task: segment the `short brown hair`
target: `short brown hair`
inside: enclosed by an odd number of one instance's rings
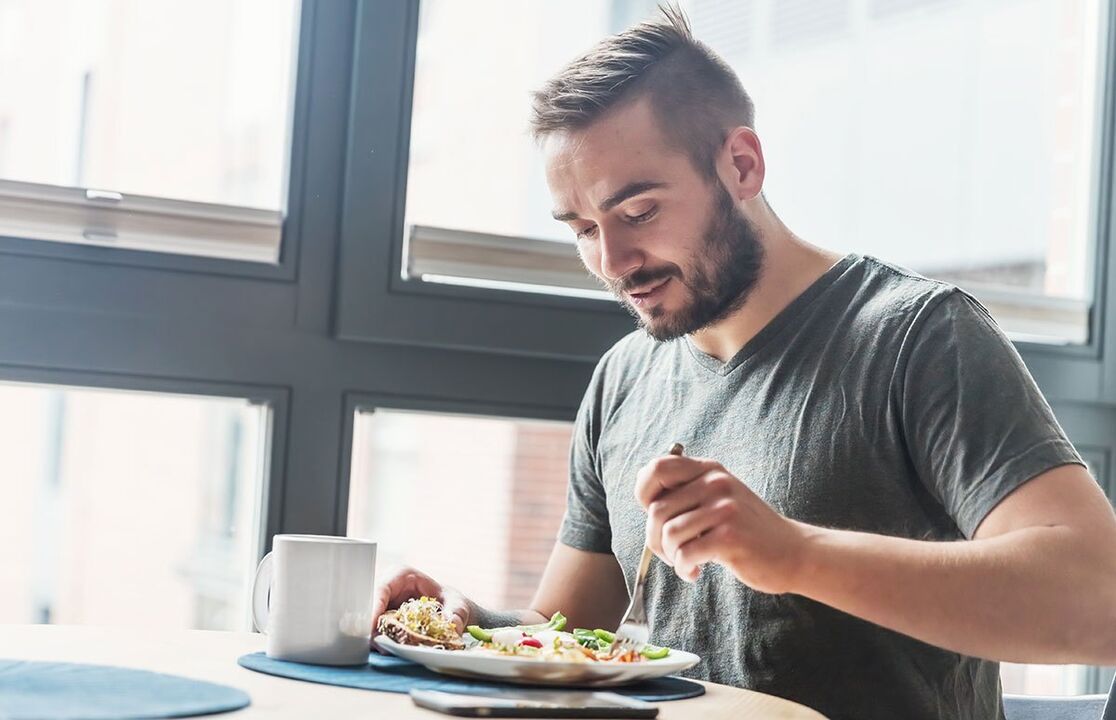
[[[730,129],[740,126],[754,127],[754,106],[736,74],[715,52],[693,37],[688,19],[676,5],[659,5],[660,19],[642,22],[617,35],[606,38],[581,57],[577,58],[533,93],[531,131],[537,141],[553,133],[583,130],[613,108],[647,96],[656,118],[669,143],[688,153],[697,170],[707,177],[715,177],[715,158]]]

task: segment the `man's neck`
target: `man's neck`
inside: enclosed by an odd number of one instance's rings
[[[723,363],[730,359],[796,298],[841,259],[842,255],[811,245],[793,235],[781,223],[763,240],[765,253],[761,274],[743,306],[724,320],[690,335],[690,339],[698,349]]]

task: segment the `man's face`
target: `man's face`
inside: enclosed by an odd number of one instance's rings
[[[686,154],[668,145],[657,126],[648,102],[640,101],[610,113],[584,131],[548,136],[545,146],[548,183],[555,203],[554,217],[569,224],[577,235],[579,255],[589,271],[605,284],[651,336],[658,340],[674,339],[712,325],[740,307],[757,280],[762,266],[762,248],[755,227],[743,216],[726,187],[699,174]]]

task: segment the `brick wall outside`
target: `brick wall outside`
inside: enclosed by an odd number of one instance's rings
[[[508,542],[508,556],[505,607],[514,608],[526,607],[531,600],[554,543],[565,508],[565,494],[568,478],[568,457],[572,425],[555,423],[519,422],[516,427]]]

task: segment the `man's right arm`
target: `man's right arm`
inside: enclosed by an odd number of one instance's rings
[[[437,598],[443,603],[446,614],[452,618],[461,632],[468,623],[489,627],[546,622],[555,612],[561,612],[568,618],[568,627],[611,628],[617,625],[629,599],[622,571],[612,554],[583,551],[556,541],[530,608],[510,611],[494,611],[477,605],[455,589],[441,586],[436,580],[412,568],[406,568],[396,572],[385,582],[377,587],[374,597],[372,620],[374,629],[381,614],[409,599],[425,595]]]

